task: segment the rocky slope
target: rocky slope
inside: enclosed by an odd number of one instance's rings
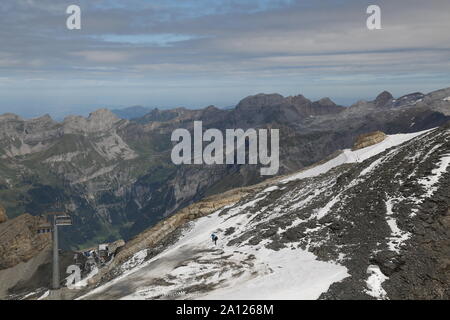
[[[114,268],[114,274],[108,281],[84,294],[83,299],[191,299],[195,298],[218,299],[292,299],[450,299],[449,251],[450,175],[450,123],[440,128],[411,134],[389,135],[381,142],[354,151],[347,149],[330,159],[310,168],[254,188],[221,208],[204,217],[192,216],[194,221],[182,222],[188,212],[175,215],[180,222],[156,242],[145,241],[155,230],[136,238],[126,254],[130,258],[122,260]],[[216,247],[208,237],[214,232],[220,238]]]
[[[16,217],[0,223],[0,299],[11,298],[17,293],[25,292],[26,293],[43,288],[49,287],[51,278],[51,254],[52,242],[51,233],[37,233],[42,226],[47,225],[46,220],[41,217],[28,214],[23,214]],[[61,271],[64,272],[67,266],[66,259],[61,259]],[[1,206],[0,208],[0,214],[6,212]]]
[[[24,214],[0,224],[0,270],[12,267],[22,262],[26,262],[35,256],[44,249],[50,246],[51,242],[51,234],[38,234],[39,227],[45,223],[45,219],[38,217],[34,217],[29,214]]]
[[[63,231],[61,242],[64,248],[73,248],[121,238],[128,239],[169,216],[178,210],[207,196],[262,181],[258,166],[174,166],[170,160],[170,136],[173,130],[180,127],[192,130],[193,120],[202,120],[205,128],[280,128],[280,174],[288,174],[321,160],[340,149],[351,147],[356,137],[364,133],[380,130],[388,134],[417,131],[438,126],[450,118],[450,88],[424,95],[415,94],[395,99],[385,92],[372,102],[360,102],[348,108],[338,106],[327,98],[314,102],[302,96],[288,97],[261,94],[243,99],[234,110],[221,110],[212,106],[199,110],[176,109],[164,111],[155,109],[142,118],[131,121],[120,119],[108,110],[96,111],[86,118],[78,116],[67,117],[63,122],[56,122],[48,116],[26,120],[12,114],[0,115],[0,202],[6,207],[10,219],[26,211],[35,216],[50,211],[66,210],[74,216],[74,226]]]

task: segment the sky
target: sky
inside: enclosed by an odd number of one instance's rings
[[[236,105],[245,96],[260,93],[279,93],[286,96],[302,94],[313,100],[328,97],[341,104],[348,105],[362,99],[373,99],[380,91],[387,90],[398,96],[416,91],[427,92],[450,86],[450,0],[398,0],[394,1],[336,0],[70,0],[1,0],[0,5],[0,113],[12,112],[28,118],[48,113],[57,119],[69,114],[84,114],[102,107],[124,107],[136,105],[163,108],[177,107],[200,108],[210,105],[225,107]],[[366,27],[367,7],[372,4],[380,5],[382,30],[370,30]],[[78,5],[81,9],[81,30],[67,30],[68,5]]]

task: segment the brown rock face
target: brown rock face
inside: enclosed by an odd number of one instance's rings
[[[364,148],[381,142],[385,140],[386,136],[383,132],[379,131],[376,131],[371,133],[360,135],[357,139],[352,149],[352,150],[356,150]]]
[[[4,208],[0,206],[0,224],[7,221],[8,219],[7,215],[6,214],[6,210]]]
[[[25,262],[37,255],[40,252],[47,247],[51,245],[51,233],[41,234],[37,234],[38,227],[46,222],[41,218],[32,216],[29,214],[24,214],[0,224],[0,270],[12,267],[22,262]]]

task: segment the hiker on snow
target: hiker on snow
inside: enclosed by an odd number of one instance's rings
[[[218,238],[216,234],[215,236],[214,232],[212,235],[211,233],[211,238],[215,245],[217,245],[217,242]]]

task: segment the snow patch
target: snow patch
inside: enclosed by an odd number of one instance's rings
[[[384,158],[379,158],[381,159],[378,159],[373,162],[367,167],[363,170],[361,171],[360,176],[360,177],[365,175],[372,171],[374,169],[384,161]]]
[[[319,261],[313,253],[303,250],[286,248],[276,251],[266,248],[267,240],[255,245],[248,245],[241,243],[234,245],[227,245],[235,237],[250,231],[255,227],[251,220],[262,211],[248,214],[247,209],[266,197],[256,194],[256,199],[230,209],[226,214],[221,215],[222,209],[212,214],[191,222],[191,226],[173,246],[130,270],[127,273],[102,286],[95,289],[82,298],[101,298],[111,292],[120,292],[116,299],[159,299],[163,298],[198,299],[317,299],[322,293],[327,291],[330,285],[349,276],[345,267],[336,263]],[[217,245],[212,244],[210,238],[211,233],[215,233],[220,237]],[[223,231],[230,227],[236,228],[232,234],[226,235]],[[202,287],[208,290],[193,289]]]
[[[38,300],[42,300],[46,298],[50,295],[50,290],[47,290],[43,295],[38,298]]]
[[[279,188],[278,186],[272,186],[270,187],[269,187],[264,190],[263,189],[263,193],[270,192],[280,189]]]
[[[312,168],[304,170],[289,177],[281,181],[283,183],[287,183],[291,181],[296,180],[319,176],[321,174],[325,173],[338,166],[347,163],[359,163],[379,154],[392,147],[397,146],[434,129],[419,132],[406,134],[402,134],[388,135],[385,140],[377,144],[361,149],[353,151],[350,149],[346,149],[340,154],[338,156],[323,164],[318,165]]]
[[[334,205],[340,200],[340,194],[339,194],[326,204],[326,206],[318,210],[318,211],[312,216],[317,218],[317,220],[319,220],[329,213],[329,212]]]
[[[438,168],[432,170],[432,174],[431,175],[421,179],[418,181],[421,186],[426,190],[425,195],[424,193],[423,198],[428,198],[432,196],[437,190],[436,184],[438,183],[442,176],[447,170],[447,169],[450,164],[450,155],[444,155],[440,160],[439,165],[438,163]]]
[[[398,226],[396,220],[393,216],[393,203],[397,199],[390,199],[386,201],[387,216],[386,220],[391,230],[391,235],[389,243],[388,241],[388,246],[390,250],[398,253],[400,252],[400,248],[404,242],[410,238],[410,233],[401,230]]]
[[[121,266],[122,271],[127,271],[132,269],[138,265],[142,264],[147,256],[148,252],[147,248],[136,253],[128,260]]]
[[[286,299],[317,299],[322,293],[327,291],[330,285],[335,282],[340,281],[348,276],[346,268],[340,265],[326,262],[318,261],[314,255],[310,252],[298,249],[297,250],[285,249],[274,251],[269,249],[261,248],[257,253],[259,258],[268,265],[273,272],[264,274],[255,279],[248,281],[243,281],[237,280],[228,287],[214,291],[202,298],[216,300],[239,299],[271,299],[275,300]]]
[[[367,272],[369,275],[368,280],[367,278],[366,283],[368,290],[365,290],[366,293],[371,296],[378,299],[387,299],[387,294],[385,290],[383,289],[382,284],[385,280],[390,279],[382,273],[378,265],[370,265],[367,270]]]

